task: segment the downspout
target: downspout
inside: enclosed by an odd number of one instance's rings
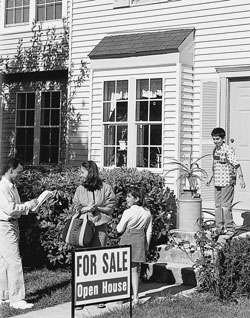
[[[92,116],[92,93],[93,75],[93,71],[90,64],[89,86],[89,119],[88,136],[88,160],[91,160],[91,140]]]
[[[72,28],[73,22],[72,24],[73,16],[73,1],[69,1],[70,6],[69,11],[69,34],[69,49],[68,68],[68,75],[71,71],[72,49]],[[66,148],[66,163],[68,166],[69,162],[69,157],[70,153],[69,148],[69,144],[70,134],[69,136],[70,128],[70,123],[68,119],[67,124],[67,126],[66,131],[67,129]],[[71,95],[71,83],[69,84],[67,88],[67,101]]]

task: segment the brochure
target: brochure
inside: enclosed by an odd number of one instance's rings
[[[46,190],[42,192],[38,198],[37,197],[38,202],[37,206],[36,206],[32,209],[30,210],[33,212],[34,212],[49,198],[53,195],[53,191]]]

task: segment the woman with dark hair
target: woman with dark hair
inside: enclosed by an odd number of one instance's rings
[[[88,213],[90,219],[94,222],[95,226],[95,232],[94,237],[90,244],[91,247],[100,247],[106,245],[107,237],[107,223],[111,220],[111,216],[114,208],[115,202],[115,195],[110,185],[102,181],[99,175],[99,171],[97,166],[94,161],[84,161],[81,166],[80,171],[81,175],[82,183],[76,190],[73,200],[73,204],[77,210],[84,214],[84,213]]]

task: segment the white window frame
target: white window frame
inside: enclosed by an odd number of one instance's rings
[[[156,75],[152,77],[145,75],[141,77],[131,78],[132,77],[119,78],[113,78],[105,79],[102,83],[102,98],[104,95],[104,82],[114,81],[116,82],[122,80],[128,80],[128,108],[127,121],[124,122],[124,125],[128,125],[127,138],[127,142],[126,146],[127,150],[127,168],[135,167],[140,170],[146,169],[155,171],[156,172],[161,172],[163,169],[163,163],[161,159],[161,167],[136,167],[137,139],[137,129],[138,123],[136,120],[136,80],[146,79],[150,80],[155,79],[162,79],[162,98],[161,121],[148,121],[144,124],[161,124],[162,128],[162,136],[161,149],[162,151],[161,156],[163,156],[163,128],[164,124],[163,117],[164,111],[163,113],[164,107],[164,98],[163,94],[164,94],[163,88],[164,78]],[[103,102],[102,105],[102,137],[103,135],[102,149],[104,150],[105,145],[104,144],[104,127],[107,123],[103,121]],[[106,169],[110,167],[104,165],[104,151],[102,151],[102,156],[101,160],[102,164]],[[123,125],[122,121],[117,125]],[[116,122],[113,123],[116,125]]]
[[[6,2],[7,1],[4,0],[0,1],[0,32],[4,34],[14,33],[18,35],[19,33],[24,32],[30,31],[32,27],[32,22],[37,19],[36,18],[36,0],[30,0],[29,22],[27,22],[15,24],[6,25],[5,22],[5,10]],[[43,28],[45,29],[52,26],[59,27],[59,28],[63,26],[63,18],[68,16],[67,15],[67,2],[66,0],[62,0],[62,18],[54,20],[47,20],[41,21],[43,24]]]

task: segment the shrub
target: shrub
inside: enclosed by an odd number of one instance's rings
[[[221,300],[234,300],[242,296],[249,296],[250,292],[250,238],[236,238],[229,241],[222,245],[217,244],[212,241],[208,242],[208,244],[212,249],[209,254],[207,251],[203,250],[203,257],[198,261],[199,267],[199,273],[200,289],[211,293]],[[208,249],[207,244],[205,249]]]
[[[39,210],[37,216],[31,215],[21,219],[20,226],[22,234],[21,237],[21,252],[23,256],[24,265],[29,266],[37,266],[44,263],[48,266],[52,266],[56,267],[69,265],[71,261],[71,246],[63,242],[61,238],[62,231],[67,220],[71,214],[70,208],[74,193],[80,181],[78,168],[66,167],[56,167],[53,169],[40,169],[31,168],[25,171],[22,178],[18,183],[19,192],[23,202],[38,196],[44,189],[54,190],[54,196],[47,201]],[[117,245],[119,241],[119,236],[115,229],[119,221],[126,206],[126,194],[127,190],[130,185],[137,185],[146,192],[145,198],[147,205],[153,216],[153,232],[149,260],[155,259],[154,248],[157,243],[158,236],[162,229],[167,227],[171,223],[173,226],[176,215],[176,199],[174,194],[169,188],[165,187],[163,177],[148,171],[139,171],[136,169],[114,168],[115,169],[102,169],[100,172],[101,177],[112,186],[116,195],[116,203],[112,220],[108,228],[109,238],[108,245]],[[167,215],[171,216],[170,220]]]

